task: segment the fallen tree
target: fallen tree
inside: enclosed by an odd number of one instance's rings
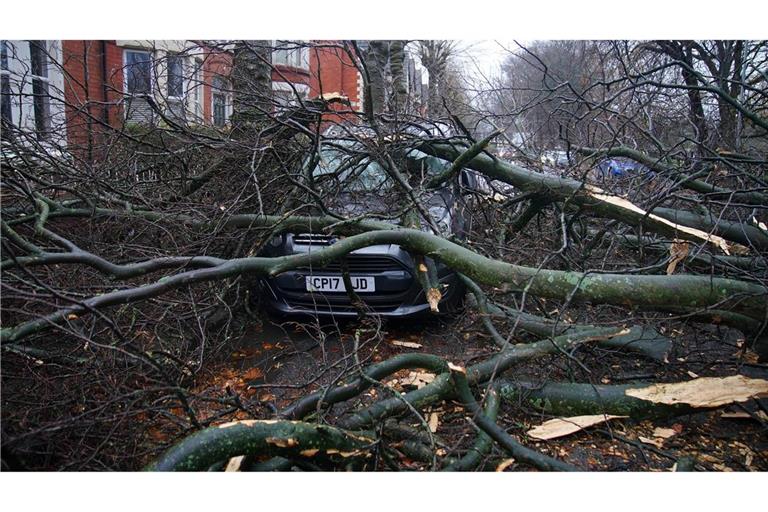
[[[529,155],[507,161],[492,144],[508,136],[501,128],[476,140],[459,115],[450,112],[453,128],[386,104],[386,81],[370,84],[377,92],[365,128],[340,122],[334,135],[322,135],[320,117],[352,105],[348,101],[320,99],[279,114],[260,106],[229,132],[200,132],[177,123],[145,133],[105,136],[102,158],[79,162],[75,148],[61,148],[61,155],[34,141],[3,144],[2,315],[3,383],[17,401],[4,413],[3,450],[31,458],[30,467],[88,464],[158,470],[357,470],[419,468],[453,471],[481,468],[495,452],[515,461],[515,467],[548,470],[589,469],[580,462],[541,448],[508,414],[530,411],[563,419],[601,415],[628,422],[693,414],[764,397],[766,380],[703,382],[655,372],[627,384],[596,384],[588,367],[595,352],[657,369],[667,366],[684,330],[727,326],[744,340],[708,338],[719,350],[768,357],[768,284],[764,259],[768,238],[764,223],[765,184],[743,169],[764,165],[753,147],[743,159],[716,152],[735,172],[712,183],[684,160],[648,156],[647,152],[605,144],[572,144],[587,159],[557,172],[539,165]],[[373,246],[395,246],[408,251],[415,263],[413,271],[433,312],[440,312],[443,291],[436,278],[438,266],[456,273],[472,295],[465,321],[479,320],[484,330],[465,339],[483,351],[458,360],[439,354],[409,352],[376,361],[376,348],[386,337],[361,295],[352,300],[357,315],[351,351],[329,357],[324,333],[318,328],[324,371],[305,382],[277,383],[299,392],[278,406],[266,383],[239,386],[229,379],[217,393],[200,386],[209,363],[225,361],[233,340],[263,316],[252,308],[260,280],[298,269],[338,267],[351,291],[348,257]],[[595,158],[631,157],[665,178],[629,191],[593,178]],[[264,249],[284,235],[300,233],[331,239],[307,252],[270,257]],[[391,187],[378,183],[382,211],[349,208],[368,199],[350,177],[375,168]],[[688,383],[700,398],[713,388],[734,385],[742,394],[702,403],[676,394],[674,404],[656,398]],[[458,442],[445,439],[434,411],[450,409],[466,435]],[[378,47],[371,70],[352,46],[342,45],[364,74],[387,70],[385,46]],[[458,198],[446,223],[435,214],[434,194],[448,189]],[[396,386],[404,371],[425,372],[429,377],[418,385]],[[597,106],[581,95],[573,100],[607,115],[617,108],[609,99]],[[536,379],[520,371],[540,365],[557,377]],[[161,425],[166,434],[147,439],[141,425]],[[334,168],[322,150],[330,146],[339,156]],[[469,168],[488,186],[470,187]],[[740,110],[760,121],[760,110],[744,104]],[[262,104],[240,97],[237,108]],[[91,452],[67,463],[86,444]],[[262,62],[253,54],[247,66]]]

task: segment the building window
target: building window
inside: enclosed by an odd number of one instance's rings
[[[149,94],[151,91],[152,65],[151,52],[127,50],[124,52],[125,60],[125,76],[126,92],[133,95],[140,94]]]
[[[41,40],[29,41],[33,95],[33,108],[36,132],[39,138],[43,139],[49,137],[51,128],[50,109],[49,75],[48,77],[49,59],[46,42]]]
[[[192,106],[196,117],[202,117],[203,107],[203,60],[195,57],[191,88],[192,92],[191,96]]]
[[[308,48],[304,47],[300,41],[276,41],[272,56],[273,64],[286,66],[296,68],[305,69],[309,69]]]
[[[0,111],[2,122],[4,126],[3,133],[3,138],[6,138],[6,134],[10,135],[10,130],[4,127],[13,126],[12,114],[10,80],[10,73],[8,64],[9,42],[5,40],[0,40]]]
[[[219,76],[215,76],[212,81],[212,103],[213,125],[221,127],[225,126],[229,118],[231,109],[230,90],[227,80]]]
[[[284,82],[273,82],[273,89],[274,107],[276,112],[280,112],[300,104],[307,99],[309,91],[308,85],[300,84],[294,84],[293,86]]]
[[[180,98],[184,96],[184,81],[183,68],[184,58],[178,54],[168,54],[167,61],[167,93],[169,97]]]

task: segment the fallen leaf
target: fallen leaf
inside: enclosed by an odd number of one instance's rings
[[[263,373],[259,368],[255,367],[250,369],[243,374],[243,379],[250,380],[254,380],[263,377]]]
[[[513,458],[509,458],[504,460],[496,467],[495,472],[502,472],[510,466],[515,463],[515,459]]]
[[[666,439],[675,435],[678,433],[674,428],[668,428],[658,427],[654,429],[653,434],[654,437],[659,438]]]
[[[587,415],[573,417],[552,419],[528,431],[527,434],[534,438],[544,440],[552,439],[565,436],[581,430],[590,426],[605,422],[611,419],[620,418],[625,418],[628,416],[608,415]]]
[[[634,389],[626,389],[625,395],[655,403],[660,403],[669,405],[680,404],[686,404],[696,408],[711,408],[735,402],[742,402],[754,398],[768,395],[768,381],[761,379],[753,379],[739,375],[724,378],[706,377],[680,383],[656,384],[647,387]]]
[[[662,448],[663,443],[663,439],[659,438],[649,438],[642,436],[638,436],[638,440],[642,442],[647,444],[652,445],[658,448]]]
[[[428,423],[429,430],[433,433],[437,432],[437,431],[439,424],[439,413],[435,412],[431,412],[429,416]]]
[[[408,342],[396,340],[391,340],[391,344],[395,346],[399,346],[407,348],[420,349],[424,345],[422,345],[418,343]]]

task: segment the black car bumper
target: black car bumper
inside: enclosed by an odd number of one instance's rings
[[[374,277],[375,292],[357,292],[358,297],[363,301],[370,312],[389,317],[408,317],[427,313],[429,309],[423,289],[414,276],[414,264],[411,256],[397,245],[377,245],[354,251],[347,256],[347,263],[351,277],[362,276]],[[273,278],[262,280],[262,300],[268,309],[281,315],[297,315],[355,317],[357,313],[348,294],[344,292],[308,292],[306,282],[307,275],[341,277],[341,268],[338,262],[322,268],[305,268],[288,271]],[[457,276],[450,269],[438,267],[438,277],[443,295],[440,310],[444,311],[448,305],[456,302],[458,293],[463,296],[464,288]],[[312,249],[296,244],[290,253],[306,252]]]

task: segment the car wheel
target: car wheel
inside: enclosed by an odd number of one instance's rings
[[[466,286],[460,282],[455,285],[457,288],[452,294],[450,298],[445,301],[440,303],[440,312],[445,315],[455,315],[463,311],[464,307],[464,301],[466,294]]]

